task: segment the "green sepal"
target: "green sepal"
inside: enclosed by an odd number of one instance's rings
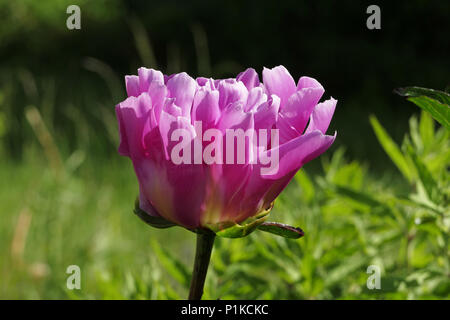
[[[264,222],[267,219],[268,213],[264,213],[264,215],[260,215],[249,218],[240,223],[226,222],[213,225],[207,225],[206,227],[208,228],[219,236],[227,238],[239,238],[244,237],[248,235],[258,228],[258,226]]]
[[[134,213],[143,221],[149,225],[156,228],[160,228],[162,229],[171,227],[176,226],[176,224],[165,219],[161,217],[158,217],[152,216],[140,209],[139,204],[139,199],[136,199],[135,204]]]
[[[216,224],[208,224],[201,228],[193,229],[187,229],[195,233],[208,234],[212,232],[221,237],[230,238],[240,238],[248,235],[257,229],[263,231],[282,236],[286,238],[297,239],[303,236],[304,234],[302,230],[285,224],[273,222],[265,222],[273,206],[273,203],[269,208],[255,216],[249,218],[239,223],[231,222],[224,222]],[[156,228],[168,228],[178,225],[161,217],[152,216],[140,209],[139,204],[139,199],[136,199],[135,204],[134,213],[142,220],[149,225]]]
[[[302,229],[297,227],[293,227],[285,224],[274,222],[264,222],[257,227],[258,229],[259,230],[267,232],[287,238],[293,239],[297,239],[303,237],[304,233]]]
[[[229,238],[239,238],[247,236],[255,230],[266,220],[273,205],[271,205],[268,209],[255,216],[249,218],[239,223],[231,222],[226,222],[215,224],[211,224],[205,226],[212,231],[218,236]]]

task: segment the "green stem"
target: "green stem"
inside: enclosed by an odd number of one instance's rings
[[[190,287],[189,300],[200,300],[202,296],[206,276],[210,260],[212,250],[215,238],[215,234],[211,232],[212,233],[198,233],[197,236],[196,252],[194,265],[192,277]]]

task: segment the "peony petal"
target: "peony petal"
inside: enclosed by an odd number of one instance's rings
[[[196,228],[200,226],[200,221],[204,213],[204,209],[203,205],[205,201],[208,180],[206,175],[204,166],[200,165],[182,165],[167,167],[167,177],[170,184],[173,188],[173,195],[175,200],[174,205],[174,221],[189,228]]]
[[[234,79],[228,79],[218,82],[217,86],[219,93],[219,105],[222,110],[232,103],[240,102],[243,105],[247,102],[248,91],[243,83]]]
[[[244,112],[243,106],[241,102],[237,101],[227,106],[222,112],[221,116],[217,125],[217,128],[224,132],[228,129],[236,129],[240,128],[243,129],[249,127],[250,119],[253,123],[253,114]]]
[[[164,82],[164,78],[162,72],[152,69],[148,69],[144,67],[142,67],[138,69],[138,74],[140,85],[140,91],[143,92],[147,92],[149,88],[150,85],[153,81]]]
[[[119,148],[119,153],[122,155],[132,157],[140,157],[145,154],[146,148],[144,139],[153,127],[152,118],[154,118],[151,99],[147,93],[143,93],[137,98],[132,96],[128,98],[123,102],[116,106],[116,113],[118,120],[121,140]]]
[[[259,106],[254,114],[255,130],[264,129],[270,130],[275,123],[277,122],[280,103],[278,96],[272,95],[268,101],[264,103]],[[268,132],[269,136],[270,134],[269,130]]]
[[[216,169],[215,177],[219,171],[221,174],[218,184],[219,194],[216,201],[222,205],[220,217],[220,221],[234,221],[233,217],[239,216],[242,198],[241,197],[245,189],[251,172],[254,155],[254,145],[253,141],[254,127],[254,114],[244,112],[239,102],[230,105],[224,110],[223,117],[218,126],[224,131],[223,144],[224,148],[223,153],[223,157],[224,163],[220,169]],[[229,140],[226,135],[231,133],[244,134],[242,138],[233,137]],[[233,150],[234,156],[231,157],[231,164],[227,163],[230,150]],[[244,139],[244,150],[242,150],[238,139]],[[234,131],[226,131],[229,129],[234,129]]]
[[[254,117],[253,113],[245,113],[243,110],[241,105],[237,102],[227,107],[222,114],[222,116],[217,126],[219,130],[221,130],[224,135],[223,146],[223,155],[224,163],[231,162],[235,165],[240,164],[247,164],[253,161],[254,130]],[[231,150],[233,151],[233,155],[229,153],[231,159],[227,162],[227,152]],[[238,141],[244,142],[244,150],[240,149]],[[241,158],[237,156],[241,154]],[[244,161],[242,158],[243,155]]]
[[[156,162],[145,160],[135,166],[138,178],[142,187],[142,195],[160,216],[168,220],[188,228],[195,228],[200,226],[200,220],[202,213],[202,207],[206,192],[206,179],[203,166],[199,165],[176,165],[169,161]]]
[[[135,96],[135,97],[139,96],[140,92],[139,77],[134,75],[130,75],[132,76],[125,76],[126,88],[127,94],[130,98],[130,96]]]
[[[255,87],[258,87],[260,84],[259,78],[257,72],[252,68],[248,68],[243,72],[239,73],[237,77],[236,78],[237,81],[242,81],[248,90],[249,91]]]
[[[219,98],[219,91],[202,90],[198,90],[194,98],[191,119],[192,117],[192,124],[196,121],[201,121],[205,130],[212,125],[214,125],[220,117]]]
[[[139,192],[139,208],[151,216],[160,217],[160,215],[147,199],[143,191],[144,190],[140,183]]]
[[[291,95],[296,92],[296,86],[294,80],[290,74],[284,66],[278,66],[272,69],[263,68],[263,82],[268,94],[270,95],[274,94],[280,97],[281,101],[281,108],[285,104]]]
[[[204,85],[208,82],[208,78],[202,77],[198,77],[197,76],[196,81],[199,86],[206,86]]]
[[[299,134],[303,133],[309,118],[314,108],[319,101],[323,93],[323,88],[304,88],[295,93],[288,99],[287,103],[280,108],[280,114],[282,115],[283,119],[287,121]]]
[[[188,134],[190,140],[194,139],[196,135],[194,127],[190,124],[190,119],[180,116],[176,116],[164,110],[161,113],[161,117],[159,127],[159,129],[165,152],[166,160],[170,161],[172,148],[179,142],[177,141],[172,141],[172,134],[175,130],[179,129],[183,129]]]
[[[159,121],[161,112],[163,108],[166,101],[167,91],[167,89],[163,82],[157,81],[152,81],[149,87],[148,91],[153,103],[154,113],[157,120]]]
[[[197,77],[196,80],[197,84],[201,87],[205,87],[211,89],[209,90],[213,90],[217,89],[215,87],[214,80],[210,78],[201,77]]]
[[[118,153],[123,156],[130,156],[128,141],[128,139],[126,133],[126,129],[124,121],[122,117],[122,113],[120,108],[120,104],[115,107],[115,111],[118,122],[119,131],[120,141],[118,149]]]
[[[300,169],[305,164],[318,156],[328,149],[335,140],[336,134],[333,136],[324,135],[318,130],[314,131],[296,138],[278,147],[279,161],[278,166],[269,173],[262,175],[262,178],[273,180],[279,179],[291,173]],[[270,153],[274,152],[274,148],[268,151]]]
[[[306,88],[320,88],[323,90],[324,90],[322,85],[315,79],[310,77],[304,76],[300,78],[297,85],[297,90],[300,90]]]
[[[263,88],[259,87],[252,88],[249,92],[245,109],[245,112],[255,111],[257,107],[261,104],[267,101],[267,96],[264,92]]]
[[[276,124],[276,128],[280,131],[279,132],[280,145],[285,143],[301,135],[290,123],[281,113],[279,113],[278,118],[278,120]]]
[[[195,93],[197,89],[197,82],[186,73],[184,72],[182,73],[176,74],[167,81],[167,88],[169,91],[169,97],[172,97],[176,99],[176,103],[181,109],[184,117],[190,117],[192,104]]]
[[[175,98],[167,98],[164,103],[163,108],[162,110],[171,115],[174,117],[182,116],[182,111],[180,107],[175,104]],[[160,124],[162,121],[163,120],[160,120]]]
[[[320,130],[324,135],[328,128],[334,113],[337,102],[338,101],[332,98],[317,105],[312,113],[310,118],[310,122],[307,129],[305,133],[311,132],[315,130]]]

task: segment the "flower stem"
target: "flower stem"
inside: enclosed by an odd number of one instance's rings
[[[189,300],[200,300],[202,296],[206,276],[210,260],[212,250],[215,238],[215,234],[211,232],[212,233],[197,233],[197,239],[195,260],[194,265],[190,288],[189,296]]]

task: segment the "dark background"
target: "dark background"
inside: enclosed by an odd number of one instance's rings
[[[33,1],[0,2],[0,84],[3,89],[3,132],[0,136],[5,142],[7,155],[20,159],[32,134],[22,115],[28,104],[37,105],[67,153],[76,148],[84,131],[95,127],[95,135],[90,134],[89,145],[99,155],[115,154],[117,140],[108,136],[104,117],[113,118],[114,105],[125,98],[123,75],[134,73],[141,65],[160,69],[167,73],[186,71],[193,76],[230,77],[248,67],[253,67],[261,74],[262,68],[283,64],[297,80],[302,74],[317,78],[326,89],[325,98],[332,96],[338,100],[338,106],[330,130],[338,130],[338,138],[333,148],[345,146],[349,156],[370,162],[371,166],[392,166],[377,143],[368,120],[369,114],[375,114],[396,140],[400,142],[408,125],[408,117],[417,111],[416,107],[393,93],[393,88],[414,85],[444,90],[448,84],[449,58],[449,3],[445,1],[390,1],[386,2],[346,1],[122,1]],[[81,9],[81,30],[67,30],[65,8],[69,4],[78,4]],[[381,30],[369,30],[366,26],[366,7],[377,3],[381,8]],[[86,126],[77,126],[71,118],[74,109],[81,114]],[[46,95],[52,98],[52,107],[45,108]]]

